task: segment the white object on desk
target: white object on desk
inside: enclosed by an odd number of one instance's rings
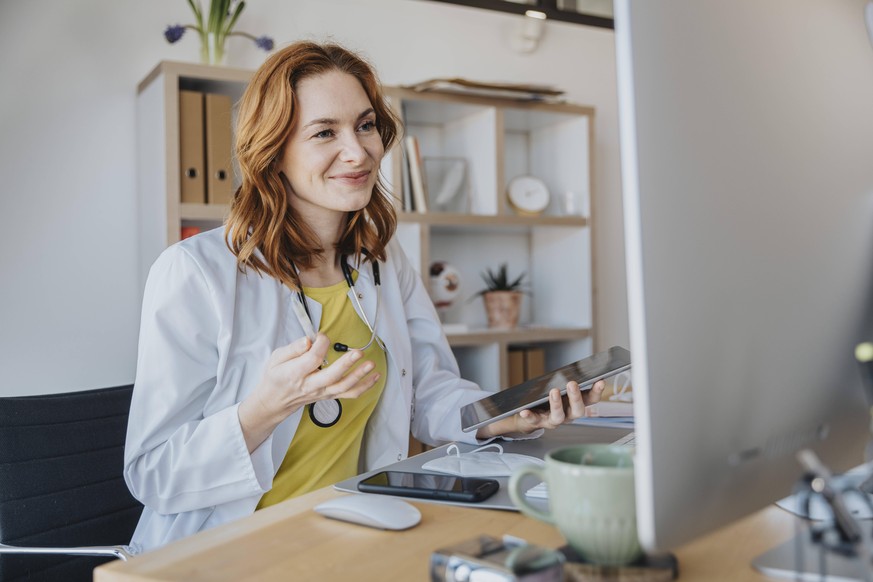
[[[351,494],[326,501],[314,507],[315,511],[329,518],[349,522],[380,529],[403,530],[408,529],[418,524],[421,520],[421,513],[416,507],[400,499],[371,495]]]
[[[525,496],[530,498],[539,499],[548,499],[548,492],[547,485],[545,482],[541,482],[526,491]],[[611,444],[619,446],[635,446],[635,432],[631,432],[615,441]]]

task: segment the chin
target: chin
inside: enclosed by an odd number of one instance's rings
[[[350,212],[358,211],[366,207],[369,203],[372,197],[371,191],[359,195],[347,196],[340,205],[342,210]]]

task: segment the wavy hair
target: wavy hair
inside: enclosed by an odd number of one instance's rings
[[[225,228],[227,246],[236,256],[240,271],[250,267],[258,273],[272,276],[296,292],[301,288],[295,267],[312,268],[324,251],[313,231],[289,204],[290,184],[279,166],[284,146],[298,119],[298,101],[296,90],[301,79],[337,70],[354,76],[361,84],[375,112],[376,126],[386,153],[397,142],[401,122],[387,104],[374,69],[361,57],[338,45],[297,42],[275,53],[255,73],[240,101],[235,142],[235,151],[241,174],[241,184],[235,194]],[[376,181],[369,203],[361,210],[349,212],[345,228],[335,246],[338,255],[351,255],[357,260],[385,260],[387,244],[396,230],[397,219],[391,195],[379,176]]]

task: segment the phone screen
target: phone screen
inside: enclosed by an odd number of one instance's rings
[[[382,471],[358,483],[358,489],[363,492],[387,494],[430,499],[475,502],[483,501],[495,493],[499,488],[499,484],[496,480],[445,475],[390,471]]]

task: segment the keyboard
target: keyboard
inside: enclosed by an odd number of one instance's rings
[[[532,487],[525,492],[525,496],[537,499],[548,499],[548,494],[547,487],[545,482],[540,482],[540,483]],[[635,432],[630,432],[630,433],[613,442],[612,445],[627,446],[635,446]]]

